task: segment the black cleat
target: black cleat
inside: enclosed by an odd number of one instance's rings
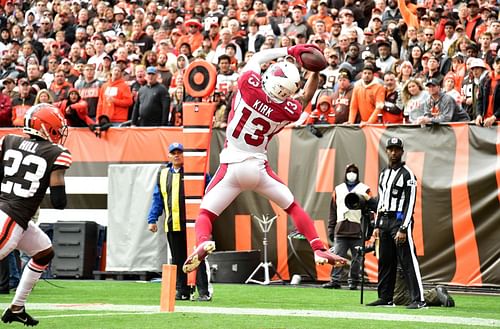
[[[395,307],[395,303],[394,305],[393,301],[386,301],[382,299],[377,299],[376,301],[366,304],[366,306],[377,307]]]
[[[322,287],[322,288],[329,289],[341,289],[341,285],[338,283],[333,281],[329,281],[329,282],[323,284]]]
[[[419,301],[414,301],[405,308],[408,309],[422,309],[427,308],[427,306],[425,302]]]
[[[445,287],[441,285],[437,285],[436,288],[437,296],[441,303],[443,307],[454,307],[455,305],[454,299],[450,296],[446,288],[447,287]]]
[[[24,307],[23,307],[20,312],[14,312],[9,308],[8,308],[4,311],[2,315],[1,320],[5,323],[19,322],[22,323],[26,326],[36,326],[39,322],[39,321],[33,318],[28,314],[26,312]]]

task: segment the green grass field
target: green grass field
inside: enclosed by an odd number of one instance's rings
[[[43,281],[38,284],[28,300],[27,311],[41,321],[37,328],[69,329],[86,328],[246,328],[438,328],[463,328],[500,327],[500,296],[482,295],[453,294],[456,304],[455,308],[434,307],[418,310],[407,310],[403,307],[387,308],[370,308],[359,304],[359,291],[337,290],[326,290],[311,285],[305,286],[214,284],[214,300],[210,302],[183,301],[176,303],[175,313],[159,313],[160,284],[126,281],[49,280],[55,286]],[[5,308],[13,296],[0,295],[0,305]],[[372,290],[365,292],[365,302],[376,299],[376,292]],[[0,322],[2,328],[22,328],[21,324],[15,323],[8,326]]]

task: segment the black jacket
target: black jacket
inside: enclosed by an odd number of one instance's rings
[[[479,88],[479,93],[476,101],[477,109],[477,114],[482,116],[484,118],[489,105],[489,100],[491,89],[492,78],[486,75],[480,83]],[[494,91],[493,98],[493,103],[494,101],[493,108],[494,114],[497,119],[500,119],[500,80],[498,80]]]
[[[134,106],[132,117],[132,124],[140,126],[167,126],[170,104],[170,97],[167,89],[163,84],[157,83],[151,86],[149,85],[142,86],[139,90],[137,100]]]

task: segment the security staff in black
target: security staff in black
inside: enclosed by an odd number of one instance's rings
[[[392,137],[387,141],[386,148],[389,163],[388,167],[381,172],[379,179],[379,200],[377,214],[377,218],[373,235],[375,239],[379,239],[378,290],[378,299],[366,306],[394,306],[393,299],[398,263],[403,270],[411,299],[411,303],[406,307],[410,309],[417,309],[425,307],[422,282],[412,234],[413,222],[413,214],[416,198],[417,183],[415,176],[408,166],[402,161],[403,149],[403,142],[400,138]]]
[[[182,267],[187,255],[186,217],[183,168],[184,160],[182,144],[176,143],[172,143],[169,147],[169,158],[170,162],[160,167],[156,184],[153,195],[153,201],[148,216],[148,229],[152,232],[157,232],[158,228],[156,222],[163,212],[165,212],[165,229],[167,233],[168,242],[172,256],[172,263],[177,265],[176,300],[189,300],[191,291],[188,285],[187,274],[182,271]],[[199,296],[197,301],[211,301],[211,296],[209,289],[209,281],[206,263],[202,262],[197,272],[196,281]]]

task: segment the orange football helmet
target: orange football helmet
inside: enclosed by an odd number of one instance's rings
[[[24,128],[23,130],[26,134],[40,137],[49,141],[63,145],[68,135],[68,130],[65,119],[61,114],[58,108],[50,104],[42,103],[33,106],[26,112],[24,120]]]

